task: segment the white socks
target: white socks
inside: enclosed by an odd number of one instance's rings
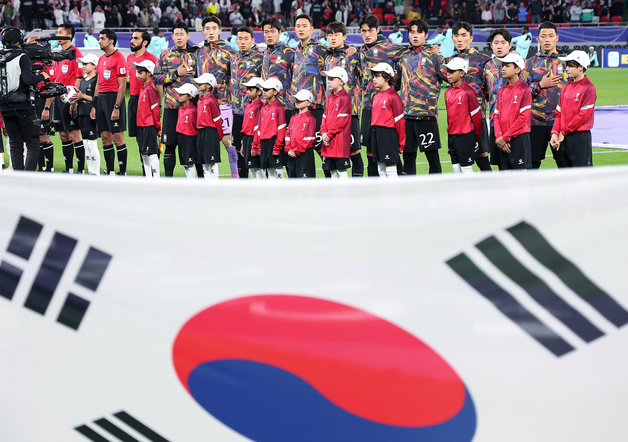
[[[85,151],[85,159],[87,170],[90,175],[100,175],[100,153],[98,149],[97,140],[83,140]]]
[[[463,166],[465,167],[461,167],[461,172],[464,174],[469,173],[473,173],[473,166]]]
[[[263,179],[265,178],[264,171],[263,169],[257,168],[251,168],[250,170],[249,168],[251,175],[251,179]]]
[[[186,178],[194,178],[196,177],[196,173],[195,166],[193,165],[189,166],[184,166]]]
[[[454,173],[460,173],[462,172],[461,167],[462,166],[458,163],[452,163],[453,174]]]
[[[215,163],[207,163],[203,164],[204,176],[205,179],[218,179],[219,177],[219,168],[218,163],[214,162]]]
[[[347,179],[349,178],[348,171],[349,170],[339,171],[336,169],[335,169],[331,171],[331,178],[334,179]]]
[[[397,167],[396,165],[388,166],[384,163],[383,162],[379,162],[377,163],[378,167],[379,176],[383,178],[398,178]]]
[[[471,166],[466,166],[462,167],[459,163],[455,163],[453,164],[452,165],[453,173],[473,173],[473,167]]]
[[[154,154],[152,155],[142,155],[142,161],[145,175],[147,179],[160,179],[160,167],[158,155]]]
[[[268,173],[268,178],[271,179],[281,179],[285,178],[285,173],[283,167],[278,167],[280,168],[271,168],[267,169]]]

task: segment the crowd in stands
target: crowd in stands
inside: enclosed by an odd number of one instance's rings
[[[476,24],[494,24],[539,23],[547,20],[556,23],[585,23],[595,21],[621,22],[625,11],[625,0],[526,0],[518,2],[510,0],[476,0],[444,2],[425,0],[414,0],[410,3],[399,0],[207,0],[200,1],[168,0],[132,0],[128,2],[121,0],[5,0],[0,5],[0,21],[3,26],[16,26],[29,30],[35,28],[49,29],[67,23],[83,29],[92,28],[97,33],[104,28],[150,28],[155,27],[170,28],[177,22],[185,22],[191,29],[199,31],[203,17],[211,14],[216,15],[229,27],[249,26],[256,29],[264,19],[273,16],[282,18],[291,26],[299,14],[311,15],[316,29],[337,20],[349,26],[356,26],[361,16],[373,13],[386,26],[402,26],[410,19],[435,17],[442,21],[466,21]]]

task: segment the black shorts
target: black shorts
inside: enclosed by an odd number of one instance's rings
[[[145,127],[137,127],[136,138],[141,155],[157,155],[159,151],[158,141],[157,136],[157,130],[155,126],[149,126]]]
[[[480,137],[478,141],[478,149],[476,155],[483,153],[490,153],[490,143],[487,123],[485,118],[482,118],[482,131]]]
[[[355,152],[359,152],[361,149],[361,137],[359,117],[357,115],[353,115],[351,121],[351,155]]]
[[[515,137],[509,141],[510,149],[510,154],[502,151],[500,156],[501,160],[501,170],[520,169],[527,169],[531,167],[530,133],[524,133]]]
[[[130,95],[128,105],[128,135],[131,137],[137,137],[137,128],[138,130],[137,121],[137,112],[138,102],[139,96]]]
[[[92,140],[96,140],[98,136],[96,121],[91,119],[87,114],[87,116],[83,115],[79,115],[78,117],[80,132],[81,130],[81,135],[83,139]]]
[[[387,164],[398,163],[400,154],[399,149],[400,146],[398,134],[395,128],[376,126],[372,126],[372,147],[373,157],[375,162],[382,162]]]
[[[179,133],[177,136],[179,155],[179,160],[181,165],[186,166],[190,166],[195,164],[195,155],[197,147],[197,136],[193,136],[185,135]]]
[[[405,118],[406,136],[406,145],[404,149],[404,152],[412,153],[417,152],[417,147],[420,152],[436,151],[441,148],[438,123],[436,119],[417,119]]]
[[[260,168],[260,155],[255,156],[251,156],[251,148],[253,140],[253,136],[246,135],[242,135],[242,141],[243,155],[245,159],[245,163],[247,168],[251,169],[252,168]]]
[[[324,113],[324,108],[320,107],[322,108],[310,109],[311,114],[313,115],[316,121],[315,142],[314,149],[320,152],[322,145],[322,138],[320,134],[320,130],[322,122],[322,117]]]
[[[177,136],[176,127],[178,119],[178,109],[164,109],[162,129],[162,143],[166,145],[173,146],[177,146]]]
[[[96,118],[98,130],[100,133],[105,132],[115,133],[122,132],[126,129],[126,108],[124,98],[120,106],[119,115],[119,120],[111,120],[111,115],[114,109],[117,97],[117,92],[108,92],[100,94],[97,99]]]
[[[41,115],[45,106],[46,99],[40,97],[35,100],[35,104],[36,114],[37,118],[41,121],[40,126],[40,135],[50,135],[52,126],[52,116],[53,118],[52,112],[49,113],[50,117],[49,119],[45,121],[41,120],[41,119]]]
[[[53,101],[53,110],[54,120],[57,125],[58,130],[62,132],[70,132],[74,131],[79,130],[79,125],[78,118],[73,118],[70,113],[70,103],[64,103],[58,95]]]
[[[281,151],[278,155],[273,155],[273,150],[276,140],[276,136],[269,139],[265,139],[260,141],[260,165],[261,169],[278,168],[282,167],[286,165],[286,159],[287,155],[283,149]]]
[[[197,164],[217,163],[221,161],[220,154],[220,141],[217,129],[213,127],[208,127],[204,128],[198,129],[197,142],[197,146],[195,160]]]
[[[371,118],[371,109],[363,109],[361,118],[360,141],[361,145],[367,147],[369,150],[372,146],[372,141]]]
[[[592,167],[592,146],[591,131],[579,131],[568,134],[564,139],[560,146],[560,150],[563,150],[563,157],[567,167]]]
[[[478,144],[476,141],[476,135],[474,131],[464,134],[452,134],[448,135],[448,152],[451,158],[452,164],[459,164],[463,167],[474,165],[474,160],[478,151]]]
[[[347,158],[323,157],[322,158],[322,169],[328,171],[336,170],[340,171],[344,171],[350,168],[350,160]]]
[[[490,164],[499,166],[501,161],[501,151],[496,144],[495,131],[493,124],[488,126],[489,132],[489,146]]]
[[[287,156],[287,167],[289,177],[298,178],[315,178],[316,176],[314,153],[314,149],[309,149],[294,158]]]

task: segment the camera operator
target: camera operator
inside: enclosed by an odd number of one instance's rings
[[[36,118],[34,105],[31,100],[31,92],[29,88],[50,77],[44,72],[34,76],[32,72],[32,62],[29,55],[21,49],[22,39],[20,30],[16,28],[8,28],[3,31],[1,40],[4,47],[3,55],[5,57],[7,77],[8,93],[0,98],[0,111],[4,120],[6,132],[10,140],[10,152],[11,160],[14,170],[35,170],[38,162],[40,153],[39,134],[39,125],[33,124]],[[23,143],[27,144],[26,160],[24,160]]]
[[[73,162],[75,149],[78,162],[78,173],[84,172],[85,156],[84,146],[78,123],[77,105],[63,102],[60,96],[54,98],[48,98],[40,118],[43,122],[50,119],[50,106],[54,103],[53,110],[54,120],[59,122],[58,129],[62,144],[62,150],[65,162],[65,173],[73,173]],[[78,89],[84,74],[79,67],[77,59],[69,60],[64,59],[55,63],[54,82],[63,84],[67,86],[74,86]],[[65,40],[59,40],[58,43],[63,51],[74,49],[77,58],[83,57],[70,40],[75,36],[75,28],[68,24],[62,24],[57,31],[57,36],[69,38]]]

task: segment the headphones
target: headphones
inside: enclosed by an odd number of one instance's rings
[[[15,27],[6,27],[2,32],[2,36],[1,40],[3,45],[13,45],[18,44],[22,42],[22,34],[21,30]]]

